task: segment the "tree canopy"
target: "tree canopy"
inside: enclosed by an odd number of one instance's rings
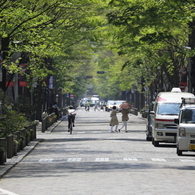
[[[84,0],[53,0],[49,1],[45,0],[34,0],[30,1],[24,0],[2,0],[0,3],[0,35],[1,45],[0,49],[3,54],[3,64],[13,73],[22,71],[18,66],[18,62],[24,62],[28,63],[28,73],[27,75],[29,82],[41,81],[50,74],[56,75],[56,83],[58,87],[62,87],[65,92],[78,94],[78,96],[86,92],[86,84],[91,81],[94,85],[95,92],[104,97],[112,96],[116,98],[120,91],[127,91],[131,89],[135,89],[139,91],[143,91],[158,81],[159,85],[155,88],[164,88],[166,90],[179,85],[179,71],[181,67],[187,66],[186,57],[193,57],[195,45],[194,37],[194,9],[195,1],[191,0],[186,1],[178,0]],[[15,60],[13,60],[14,53],[22,53]],[[85,79],[89,75],[93,76],[93,80]],[[98,70],[106,72],[101,75],[97,74]],[[191,50],[186,49],[187,45]]]

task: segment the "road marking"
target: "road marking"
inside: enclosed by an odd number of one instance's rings
[[[155,158],[151,158],[152,161],[162,161],[166,162],[166,160],[165,159]]]
[[[194,160],[182,159],[179,160],[182,162],[194,162]]]
[[[95,161],[104,162],[106,161],[107,163],[109,160],[109,158],[95,158]]]
[[[54,160],[52,159],[41,159],[37,162],[52,162]]]
[[[69,158],[68,157],[67,162],[77,162],[81,161],[81,158]]]
[[[125,162],[126,161],[138,161],[138,159],[136,158],[123,158]]]
[[[19,195],[8,191],[1,188],[0,189],[0,194],[7,195]]]

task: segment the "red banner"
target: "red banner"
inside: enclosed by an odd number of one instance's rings
[[[19,86],[22,87],[26,87],[27,86],[27,82],[25,81],[19,81]]]

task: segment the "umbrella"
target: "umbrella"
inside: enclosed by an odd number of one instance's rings
[[[128,109],[132,107],[131,104],[127,103],[129,102],[125,102],[121,104],[120,107],[122,109]]]

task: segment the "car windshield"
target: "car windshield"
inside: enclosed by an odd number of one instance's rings
[[[116,101],[116,103],[115,101],[116,105],[120,105],[125,101]]]
[[[195,110],[193,109],[185,109],[187,110],[183,110],[181,116],[181,123],[195,123]]]
[[[180,110],[180,103],[162,103],[158,105],[158,107],[157,114],[164,115],[178,115]]]
[[[113,105],[114,103],[114,101],[109,101],[108,100],[107,105]]]

